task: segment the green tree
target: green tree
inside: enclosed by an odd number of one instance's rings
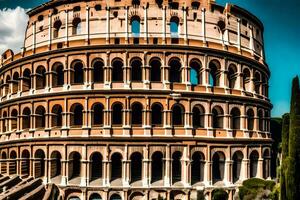
[[[289,122],[290,124],[289,114],[285,114],[282,118],[282,141],[281,146],[282,158],[282,162],[280,170],[280,194],[281,200],[285,200],[287,199],[286,194],[286,180],[285,182],[286,176],[286,172],[288,151],[289,135]]]

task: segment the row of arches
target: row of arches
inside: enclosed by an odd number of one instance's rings
[[[249,158],[245,158],[241,151],[237,151],[228,159],[222,151],[218,151],[213,154],[211,160],[211,176],[212,184],[225,180],[225,165],[228,160],[232,163],[232,176],[230,179],[234,183],[247,177],[244,171],[248,171],[250,178],[258,176],[258,164],[260,159],[258,151],[254,150],[250,153]],[[124,159],[121,153],[115,152],[110,156],[109,169],[109,181],[112,182],[118,179],[126,178],[123,176],[128,176],[130,184],[143,180],[144,173],[144,156],[139,152],[133,152],[129,158],[130,166],[129,174],[125,175],[123,170],[124,164]],[[23,150],[20,158],[20,169],[19,173],[23,176],[30,176],[30,166],[34,167],[35,177],[38,178],[47,176],[46,169],[47,162],[44,151],[40,149],[35,152],[33,159],[31,159],[30,154],[28,150]],[[191,155],[189,168],[190,172],[190,178],[188,179],[192,185],[205,181],[207,160],[201,151],[196,151]],[[148,172],[151,185],[164,180],[166,173],[167,162],[164,153],[159,151],[154,151],[150,158],[150,172]],[[176,151],[172,153],[170,161],[171,171],[170,177],[172,184],[184,181],[184,174],[183,172],[186,158],[184,158],[181,151]],[[104,179],[108,176],[104,172],[103,167],[105,166],[103,157],[100,152],[93,152],[89,159],[89,178],[90,182],[99,179]],[[67,166],[67,173],[68,181],[82,177],[82,157],[80,152],[74,151],[68,155]],[[1,173],[12,175],[18,173],[17,168],[17,154],[14,150],[9,153],[9,158],[5,152],[1,152]],[[50,162],[50,178],[54,179],[62,176],[62,154],[58,151],[53,151],[48,162]],[[270,174],[270,153],[267,148],[263,153],[262,162],[262,172],[263,178],[268,178]],[[248,165],[244,165],[243,162],[249,159],[249,170],[243,169]],[[34,160],[34,165],[29,164]]]
[[[192,113],[187,113],[184,106],[180,103],[176,103],[171,108],[171,125],[174,127],[186,125],[186,122],[190,117],[193,129],[213,127],[211,128],[221,129],[226,128],[225,120],[226,116],[229,117],[229,124],[228,128],[235,130],[239,130],[243,128],[251,131],[256,130],[265,131],[269,131],[269,114],[261,109],[259,109],[256,117],[253,109],[249,108],[246,113],[245,119],[247,126],[245,127],[241,124],[243,118],[239,107],[233,107],[227,115],[221,106],[215,105],[210,111],[206,110],[201,104],[196,104],[192,109]],[[64,121],[64,117],[67,113],[70,119],[69,124],[70,126],[82,126],[86,124],[84,120],[86,111],[83,105],[79,103],[75,103],[70,106],[70,111],[65,111],[61,105],[57,104],[50,108],[50,113],[47,113],[45,107],[41,105],[36,108],[33,113],[29,107],[26,107],[19,113],[17,109],[12,109],[9,116],[7,111],[2,111],[2,131],[4,132],[18,129],[18,123],[22,122],[20,129],[41,128],[46,128],[46,121],[49,122],[48,127],[58,127],[67,126],[68,123]],[[150,110],[147,111],[143,105],[139,102],[135,102],[131,104],[129,111],[130,124],[133,126],[138,126],[142,127],[145,123],[145,115],[150,112],[150,123],[152,127],[161,126],[165,125],[166,111],[162,104],[158,102],[154,103],[150,106]],[[105,113],[110,113],[111,118],[110,121],[111,125],[116,126],[122,126],[124,123],[125,108],[122,102],[116,102],[111,105],[111,110],[107,110],[102,103],[94,103],[91,108],[90,114],[92,126],[104,126]],[[209,123],[205,121],[210,121],[210,125]]]
[[[163,66],[161,60],[158,58],[151,59],[149,63],[149,80],[152,82],[161,82],[166,79],[172,83],[182,83],[186,78],[193,86],[206,84],[217,87],[221,87],[224,85],[231,89],[235,89],[240,88],[246,91],[250,91],[267,96],[268,94],[267,79],[257,71],[253,75],[248,68],[244,68],[241,74],[239,73],[237,67],[231,63],[226,72],[222,71],[220,62],[216,60],[212,60],[209,64],[207,70],[202,65],[201,61],[197,59],[194,59],[190,61],[188,69],[188,74],[185,79],[184,66],[179,58],[175,57],[169,60],[167,68]],[[20,76],[18,72],[14,72],[11,80],[10,74],[5,77],[5,82],[2,80],[1,88],[4,90],[2,94],[16,93],[19,91],[27,91],[33,88],[38,89],[42,89],[48,87],[60,87],[67,83],[65,74],[67,70],[64,67],[62,63],[58,62],[53,64],[49,73],[44,66],[38,66],[33,74],[27,67]],[[129,72],[125,68],[124,61],[120,58],[113,59],[111,63],[111,68],[107,68],[101,58],[94,59],[91,65],[92,74],[91,81],[94,83],[103,83],[111,79],[111,82],[124,82],[125,78],[124,73],[129,73],[132,82],[142,82],[145,78],[143,74],[144,66],[142,59],[137,57],[131,59],[129,63]],[[74,60],[70,66],[70,84],[85,84],[87,70],[81,60]],[[109,70],[111,69],[111,77],[109,79],[105,78],[105,71]],[[167,76],[162,74],[164,68],[168,69]],[[224,80],[224,84],[220,82],[224,73],[226,77]],[[208,71],[208,77],[206,77],[206,71]],[[47,84],[47,76],[50,81]],[[238,82],[241,78],[242,82]],[[10,91],[10,83],[12,88]]]

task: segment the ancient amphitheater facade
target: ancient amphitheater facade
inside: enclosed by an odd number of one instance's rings
[[[16,55],[9,49],[2,56],[0,70],[0,102],[1,128],[0,141],[1,175],[41,178],[45,184],[52,183],[58,186],[62,199],[145,200],[161,199],[174,200],[197,199],[198,191],[203,191],[208,200],[215,188],[225,188],[231,200],[242,181],[251,177],[269,178],[271,141],[269,120],[271,106],[268,96],[268,83],[270,72],[264,58],[263,25],[256,17],[240,7],[228,4],[224,8],[211,0],[186,1],[176,0],[171,1],[161,0],[142,1],[134,0],[97,0],[81,1],[53,0],[28,12],[29,19],[22,51]]]

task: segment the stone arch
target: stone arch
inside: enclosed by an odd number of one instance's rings
[[[12,87],[13,93],[17,93],[19,88],[18,89],[19,85],[19,77],[20,79],[19,74],[18,72],[14,72],[13,77],[12,85],[14,85]]]
[[[131,107],[132,112],[131,113],[131,121],[132,125],[137,126],[142,126],[143,122],[143,106],[142,104],[138,102],[134,102]]]
[[[46,118],[46,111],[44,107],[45,106],[38,106],[35,111],[35,127],[38,128],[45,128]]]
[[[116,152],[112,154],[111,159],[111,174],[110,178],[111,182],[115,180],[123,178],[122,177],[122,160],[123,158],[121,153]]]
[[[52,122],[52,127],[61,127],[62,125],[62,115],[63,109],[62,111],[62,106],[58,104],[57,104],[53,106],[52,109],[52,117],[51,124]]]
[[[250,154],[249,159],[250,157],[250,178],[257,177],[258,168],[258,164],[259,154],[257,151],[258,150],[253,150]]]
[[[172,183],[174,184],[181,181],[182,179],[182,167],[181,162],[182,156],[182,152],[178,151],[175,151],[172,155]]]
[[[61,62],[57,62],[53,64],[52,69],[52,87],[56,87],[63,86],[64,84],[64,67],[62,63]]]
[[[224,118],[224,112],[222,107],[220,106],[215,106],[214,108],[213,106],[212,113],[212,127],[215,128],[223,128]]]
[[[184,118],[185,110],[183,105],[178,103],[177,103],[173,105],[171,111],[172,109],[172,125],[175,126],[183,126],[184,124]]]
[[[7,132],[8,131],[8,127],[7,123],[8,119],[7,120],[8,116],[8,115],[6,111],[5,110],[2,114],[2,130],[3,132]]]
[[[30,154],[28,150],[26,149],[25,148],[22,152],[21,157],[21,172],[22,176],[26,176],[26,177],[30,175]]]
[[[23,80],[23,87],[22,87],[24,92],[27,91],[29,91],[31,88],[31,72],[28,68],[24,70],[23,73],[23,78],[22,76]]]
[[[123,60],[119,58],[116,58],[112,60],[112,82],[123,82]]]
[[[71,118],[69,119],[71,119],[70,124],[72,126],[82,126],[83,124],[83,110],[84,110],[83,106],[79,103],[76,103],[72,105],[70,109],[71,114]]]
[[[192,154],[191,171],[191,183],[192,185],[197,183],[200,182],[204,181],[204,173],[205,161],[205,157],[203,153],[199,151],[197,151]]]
[[[129,200],[144,200],[144,194],[141,192],[135,192],[131,194],[129,198]]]
[[[170,59],[168,64],[170,68],[169,71],[169,81],[172,83],[180,83],[182,80],[181,74],[182,66],[180,59],[176,57],[174,57]]]
[[[53,33],[53,38],[58,38],[60,35],[60,31],[62,24],[63,23],[59,20],[56,20],[53,25],[54,28]]]
[[[98,58],[97,58],[92,61],[93,75],[93,82],[96,83],[103,83],[104,81],[104,63],[102,59]]]
[[[224,153],[220,151],[218,151],[214,153],[212,159],[212,178],[213,184],[218,183],[216,182],[222,181],[224,180],[225,166],[225,158],[226,158]]]
[[[235,107],[233,108],[232,108],[230,113],[231,117],[231,129],[235,130],[239,130],[241,127],[240,128],[241,122],[240,124],[241,117],[241,113],[239,108]]]
[[[254,130],[254,118],[255,120],[254,112],[252,108],[249,108],[247,111],[247,129],[251,131]]]
[[[71,74],[71,84],[83,84],[84,82],[84,65],[82,61],[80,60],[74,60],[71,64],[71,69],[73,70]]]
[[[36,72],[36,89],[44,89],[46,86],[46,70],[44,66],[41,65],[37,67]]]
[[[37,178],[44,177],[45,175],[45,154],[43,150],[42,149],[38,149],[35,153],[34,155],[35,161],[34,165],[35,169],[35,175],[34,173],[35,178]]]
[[[219,61],[215,59],[209,62],[209,81],[208,81],[211,86],[220,86],[220,81],[221,69],[221,65]]]
[[[17,162],[16,158],[17,160],[17,155],[16,151],[12,150],[9,155],[10,162],[9,163],[9,175],[12,175],[17,173]]]
[[[18,113],[17,109],[13,109],[11,112],[11,127],[12,131],[17,130],[18,124],[17,125],[18,119]]]
[[[150,68],[151,73],[150,71],[150,81],[153,82],[161,82],[161,68],[162,64],[161,63],[161,59],[157,57],[152,58],[149,62]]]
[[[270,168],[271,156],[270,151],[269,149],[265,149],[263,153],[263,178],[266,179],[270,177]]]
[[[97,193],[94,193],[90,195],[89,200],[102,200],[102,199],[101,195]]]
[[[123,123],[123,104],[120,102],[115,102],[112,106],[112,125],[117,126],[121,126]]]
[[[95,103],[92,107],[92,125],[95,126],[102,126],[104,121],[103,122],[104,116],[104,108],[103,104],[99,103]]]
[[[51,179],[53,178],[60,177],[62,172],[62,168],[61,161],[62,157],[59,151],[54,151],[51,153],[50,160],[51,158],[50,163],[51,168],[49,169],[50,171],[50,175]]]
[[[133,183],[137,181],[141,181],[142,180],[142,176],[143,162],[142,163],[143,158],[142,154],[139,152],[135,152],[131,154],[130,158],[131,162],[130,169],[130,179],[131,183]]]
[[[193,115],[192,116],[193,118],[192,123],[193,121],[193,127],[196,128],[204,128],[205,126],[205,108],[200,104],[198,104],[194,106],[192,110]]]
[[[141,82],[142,80],[142,68],[143,64],[141,59],[137,57],[133,57],[135,58],[132,58],[130,62],[131,70],[131,81],[134,82]]]
[[[254,75],[254,85],[255,93],[257,94],[261,94],[261,75],[257,70]]]
[[[116,194],[114,194],[110,196],[110,200],[122,200],[122,197],[118,194],[114,193]]]
[[[80,177],[81,173],[81,160],[82,158],[80,153],[75,151],[74,151],[69,154],[69,158],[68,165],[69,171],[68,173],[69,175],[68,179],[70,180]]]
[[[237,75],[237,69],[236,65],[232,64],[230,64],[228,68],[227,76],[228,84],[227,86],[231,89],[234,89],[236,85]]]
[[[1,151],[1,161],[2,159],[1,166],[1,174],[6,174],[7,172],[7,154],[4,150],[2,153]]]
[[[192,85],[198,85],[202,83],[202,78],[201,80],[202,75],[201,72],[202,64],[200,60],[198,59],[192,59],[190,62],[190,81]]]
[[[101,162],[103,162],[103,158],[100,152],[93,152],[90,157],[91,164],[90,173],[91,171],[90,177],[91,181],[98,179],[102,177],[103,177],[102,168],[103,163]]]
[[[72,22],[73,27],[72,28],[72,34],[75,35],[81,34],[82,29],[81,24],[81,19],[79,17],[75,17]]]
[[[159,103],[153,103],[151,107],[151,122],[152,126],[161,126],[163,123],[163,106]]]
[[[159,151],[157,151],[153,153],[151,157],[151,183],[157,182],[158,181],[162,181],[163,179],[164,170],[163,153]]]
[[[251,83],[251,74],[249,69],[248,68],[244,68],[243,71],[243,89],[246,91],[250,91]]]
[[[242,167],[243,154],[241,151],[237,151],[233,154],[232,158],[233,164],[232,170],[233,180],[234,183],[240,180],[241,179]]]
[[[31,110],[27,107],[26,106],[23,110],[22,115],[22,127],[23,131],[25,129],[30,129],[31,125],[30,127],[31,123]]]

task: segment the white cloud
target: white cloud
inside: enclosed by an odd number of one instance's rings
[[[27,10],[23,8],[19,7],[18,7],[14,9],[4,9],[0,10],[0,56],[5,50],[10,49],[11,49],[16,53],[18,53],[23,45],[28,18],[27,13],[26,15]]]

